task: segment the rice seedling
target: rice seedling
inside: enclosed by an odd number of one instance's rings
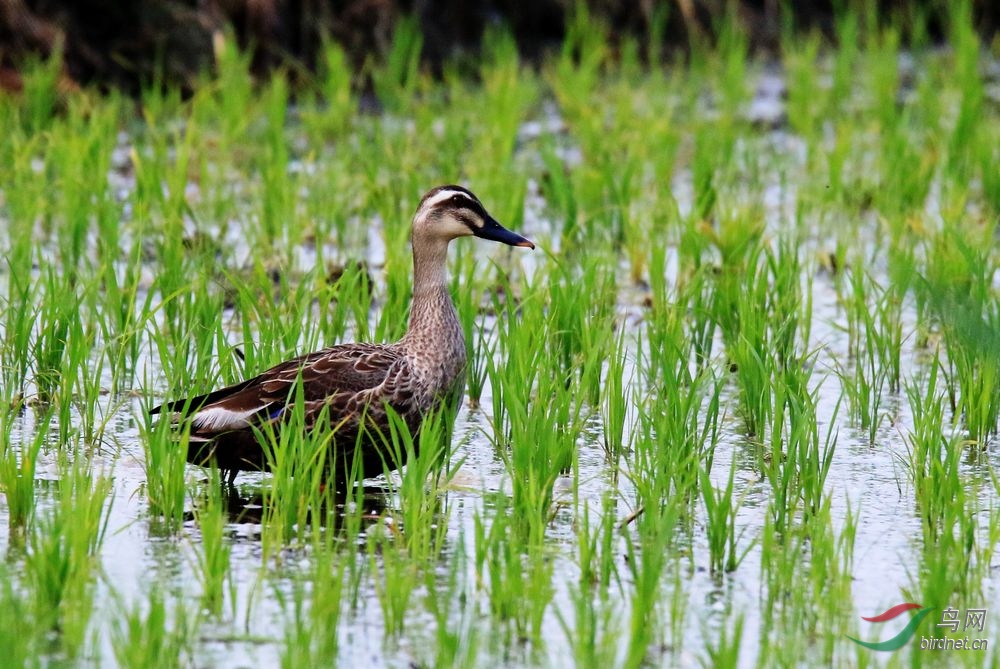
[[[345,453],[336,449],[336,426],[331,425],[325,409],[317,418],[314,429],[307,430],[302,387],[298,382],[293,389],[294,401],[287,409],[288,419],[281,429],[276,429],[269,423],[264,425],[260,436],[267,466],[272,475],[262,526],[262,546],[267,557],[278,556],[285,547],[294,541],[304,542],[307,532],[320,528],[324,508],[329,508],[335,491],[332,485],[327,485],[328,468],[335,465]]]
[[[37,334],[31,346],[31,358],[34,362],[33,379],[39,402],[50,403],[57,399],[68,400],[69,398],[59,396],[59,388],[62,380],[61,373],[71,328],[78,337],[82,332],[79,320],[80,309],[74,298],[67,299],[44,299],[34,319],[37,323]],[[72,280],[57,274],[55,269],[50,269],[42,282],[44,295],[74,295]]]
[[[749,73],[754,64],[749,57],[749,37],[735,18],[735,5],[730,5],[723,16],[719,19],[719,34],[717,43],[711,57],[718,59],[718,64],[709,65],[709,70],[718,73],[717,89],[719,100],[718,106],[725,124],[733,123],[738,117],[747,101],[749,90],[749,83],[755,78]]]
[[[338,656],[340,627],[346,560],[338,560],[333,546],[324,539],[313,543],[310,569],[294,581],[291,601],[284,604],[291,609],[281,656],[281,667],[293,667],[327,665],[335,664]]]
[[[487,378],[486,361],[493,357],[493,345],[485,323],[480,314],[480,306],[484,296],[478,289],[479,283],[475,280],[480,271],[471,256],[463,256],[461,261],[464,266],[460,271],[455,273],[456,278],[453,283],[458,283],[459,275],[464,289],[452,291],[456,298],[456,307],[462,327],[467,359],[466,392],[470,408],[479,408]]]
[[[594,118],[588,108],[595,89],[600,80],[601,70],[608,55],[606,27],[590,16],[586,5],[581,3],[576,6],[567,26],[567,32],[559,54],[549,74],[550,84],[561,111],[572,125],[573,121],[591,122]]]
[[[735,247],[722,246],[724,256],[730,264],[724,266],[717,280],[712,313],[722,334],[740,390],[741,413],[749,435],[760,435],[772,417],[775,403],[772,397],[772,382],[779,364],[779,355],[788,354],[771,346],[777,342],[771,328],[788,329],[794,337],[794,327],[786,325],[796,314],[777,310],[785,307],[777,301],[782,296],[771,288],[772,271],[781,264],[770,254],[765,255],[762,248],[744,246],[747,241],[739,241]]]
[[[618,653],[617,644],[621,631],[621,624],[616,615],[620,612],[609,592],[613,566],[610,554],[613,550],[614,520],[610,505],[606,503],[600,512],[592,513],[586,500],[577,514],[580,519],[577,535],[579,580],[571,585],[570,600],[565,613],[561,606],[556,612],[561,627],[568,640],[576,665],[589,666],[614,662]]]
[[[693,518],[693,505],[697,499],[701,467],[709,469],[720,434],[720,395],[723,383],[708,372],[693,376],[685,360],[661,368],[657,386],[661,391],[636,407],[638,423],[627,470],[629,479],[636,491],[636,500],[641,510],[657,509],[667,517],[662,522],[683,523],[686,528]],[[683,353],[683,349],[675,349],[670,354]]]
[[[716,490],[711,481],[709,474],[705,469],[701,470],[700,489],[707,517],[707,534],[710,556],[710,570],[715,574],[734,571],[750,549],[746,548],[739,554],[737,548],[736,515],[741,501],[733,499],[734,493],[733,488],[736,470],[735,465],[730,467],[730,473],[725,488]]]
[[[626,443],[625,432],[630,397],[627,389],[631,385],[625,375],[627,353],[624,339],[625,335],[623,330],[615,339],[611,353],[608,359],[601,390],[602,420],[605,451],[609,462],[613,467],[613,471],[617,471],[619,462]]]
[[[954,49],[954,73],[961,97],[955,122],[948,143],[948,157],[944,168],[951,178],[965,182],[972,175],[972,156],[975,151],[978,127],[980,122],[984,97],[983,80],[979,73],[981,48],[979,38],[973,27],[972,8],[970,2],[959,2],[951,9],[949,27],[949,41]]]
[[[391,523],[382,526],[384,534],[372,532],[368,533],[368,552],[372,570],[375,574],[375,592],[382,611],[385,637],[390,640],[399,638],[404,633],[413,598],[420,581],[417,563],[409,557],[400,544],[393,542],[389,533],[396,531]]]
[[[92,476],[87,461],[77,453],[73,460],[63,458],[58,496],[53,506],[37,515],[27,539],[24,567],[24,577],[38,625],[53,631],[57,637],[57,648],[69,658],[79,655],[88,639],[88,630],[94,606],[96,557],[103,539],[107,521],[107,501],[111,488],[109,479],[102,475]]]
[[[0,603],[7,616],[7,623],[0,628],[0,649],[6,662],[23,667],[42,667],[41,649],[44,645],[44,639],[40,634],[33,615],[31,604],[23,593],[18,590],[16,582],[9,573],[7,565],[0,565]]]
[[[960,478],[960,458],[963,450],[961,440],[955,436],[947,436],[943,427],[944,399],[938,388],[938,371],[936,367],[930,370],[925,390],[914,383],[907,388],[914,414],[914,431],[909,435],[910,465],[914,492],[921,519],[922,535],[921,550],[923,557],[920,570],[910,573],[912,596],[945,609],[956,605],[976,607],[983,597],[982,588],[983,578],[995,544],[981,544],[982,540],[991,541],[998,535],[997,515],[991,504],[984,512],[979,509],[975,487],[964,486]],[[936,629],[930,634],[937,637],[946,634],[944,630]],[[989,484],[992,490],[995,485],[995,481]]]
[[[464,543],[460,542],[456,549],[455,556],[444,579],[437,577],[429,570],[425,570],[425,607],[434,616],[436,645],[428,655],[433,654],[433,665],[438,666],[469,667],[476,666],[483,632],[475,623],[475,614],[469,601],[474,594],[471,586],[459,569],[466,557]]]
[[[575,375],[567,376],[578,362],[572,362],[566,358],[584,347],[579,344],[565,344],[559,357],[546,359],[534,337],[547,319],[570,318],[564,310],[548,316],[540,312],[541,302],[522,303],[520,315],[511,314],[500,333],[499,345],[507,357],[501,365],[491,362],[487,369],[494,395],[494,441],[513,485],[512,511],[517,521],[514,525],[532,544],[541,543],[552,511],[553,487],[557,478],[572,466],[585,415],[582,403],[572,390],[581,383]],[[587,350],[590,359],[582,364],[599,367],[600,359]],[[578,331],[561,333],[567,338],[583,336]],[[575,321],[573,327],[587,327]]]
[[[788,85],[788,100],[787,111],[789,124],[796,134],[804,139],[811,150],[816,145],[818,136],[822,130],[824,105],[817,104],[824,94],[817,77],[817,68],[821,43],[819,35],[814,33],[803,39],[788,33],[782,51],[782,61],[787,69]],[[849,54],[851,49],[851,45],[845,45],[845,49],[838,51],[838,56],[847,62],[842,64],[838,62],[837,73],[841,73],[844,69],[850,67]],[[835,79],[834,89],[844,90],[844,84]],[[852,29],[848,26],[845,31],[850,35]],[[830,96],[833,101],[834,90],[830,90]]]
[[[3,310],[5,326],[4,331],[3,350],[5,361],[3,368],[3,400],[9,406],[19,403],[25,396],[31,361],[32,335],[35,310],[31,301],[32,292],[26,280],[13,278],[29,276],[28,272],[22,273],[20,269],[9,262],[10,277],[8,281],[8,291]],[[30,268],[30,257],[27,261]]]
[[[842,365],[838,371],[852,416],[860,428],[867,431],[869,443],[874,444],[879,426],[885,416],[882,412],[883,396],[886,391],[899,389],[899,358],[902,335],[899,317],[898,302],[890,291],[884,291],[882,295],[872,300],[869,295],[880,290],[864,272],[851,270],[850,279],[850,295],[845,298],[848,324],[849,354],[853,364],[851,370]],[[855,264],[862,265],[860,260]]]
[[[314,96],[302,111],[302,121],[303,127],[312,143],[320,145],[339,138],[350,126],[357,102],[352,87],[352,74],[344,49],[333,40],[324,42],[321,49],[321,57],[312,92]]]
[[[498,219],[513,229],[521,229],[523,222],[525,193],[527,184],[526,174],[516,166],[515,157],[519,130],[538,101],[538,87],[534,79],[523,75],[516,44],[508,31],[493,29],[484,34],[483,61],[479,74],[482,84],[481,94],[475,96],[478,104],[472,111],[490,119],[490,123],[470,123],[468,130],[471,155],[490,155],[491,161],[469,161],[463,170],[468,172],[470,181],[486,200],[493,203]],[[453,146],[461,146],[462,142],[448,143]],[[466,126],[455,124],[464,130]]]
[[[367,548],[367,536],[362,530],[365,514],[365,499],[363,487],[358,486],[352,490],[349,486],[346,496],[345,512],[341,522],[341,534],[346,542],[355,541],[365,541],[364,547]],[[369,586],[367,578],[370,561],[365,559],[352,559],[347,561],[343,598],[347,603],[351,611],[356,613],[362,605],[362,588]]]
[[[227,516],[223,508],[223,485],[217,468],[212,467],[208,478],[205,496],[201,506],[196,506],[194,514],[200,531],[199,544],[196,548],[195,565],[194,570],[202,589],[201,603],[202,609],[216,616],[221,613],[228,588],[231,603],[235,608],[235,594],[229,567],[232,550],[225,535]]]
[[[389,570],[398,565],[386,563],[385,551],[391,549],[398,552],[403,560],[420,566],[436,558],[442,549],[447,529],[447,510],[441,508],[440,498],[444,468],[448,461],[448,445],[451,439],[450,417],[456,408],[446,406],[424,417],[416,434],[412,434],[404,418],[390,409],[388,419],[388,434],[378,435],[385,445],[384,475],[393,484],[392,472],[405,463],[398,485],[392,485],[400,500],[401,513],[398,518],[386,516],[386,526],[396,541],[368,544],[381,550],[388,588]],[[402,610],[406,608],[408,598],[402,600]],[[369,536],[370,540],[383,539],[377,536]],[[402,520],[400,528],[396,520]],[[398,620],[401,629],[403,620]]]
[[[236,40],[232,34],[227,33],[216,37],[213,45],[216,59],[216,72],[212,88],[220,111],[219,120],[224,131],[223,138],[234,139],[240,136],[249,120],[244,112],[251,104],[254,94],[250,72],[250,54],[240,50]]]
[[[10,535],[9,540],[16,542],[23,541],[26,529],[34,514],[36,506],[35,487],[34,479],[38,458],[47,435],[46,430],[38,429],[30,442],[22,442],[18,448],[12,439],[13,419],[12,411],[0,411],[0,444],[2,448],[0,455],[0,483],[6,503]],[[40,416],[39,425],[48,424],[48,411]]]
[[[579,272],[564,265],[558,265],[550,279],[549,289],[551,296],[546,331],[550,333],[552,350],[554,350],[559,368],[553,371],[562,378],[566,387],[579,386],[587,402],[593,406],[599,405],[606,352],[614,346],[614,279],[594,255],[585,261]]]
[[[820,442],[816,412],[818,400],[817,393],[808,388],[808,371],[790,368],[775,386],[775,409],[770,431],[770,449],[762,458],[763,468],[772,489],[772,510],[775,532],[784,533],[800,511],[806,520],[820,510],[826,499],[825,483],[835,451],[836,434],[829,432],[824,443]]]
[[[422,34],[416,18],[398,24],[391,48],[355,74],[342,47],[326,42],[314,77],[300,67],[260,78],[232,32],[216,36],[214,68],[185,92],[152,80],[133,103],[115,94],[62,90],[60,55],[22,67],[23,93],[0,98],[0,251],[0,542],[0,606],[9,613],[0,644],[11,664],[84,663],[151,666],[214,662],[322,667],[357,660],[449,666],[553,664],[868,665],[878,662],[844,638],[873,607],[901,598],[931,606],[979,607],[990,595],[1000,523],[989,453],[1000,411],[995,247],[997,111],[989,96],[994,54],[974,26],[971,2],[926,12],[886,14],[849,2],[832,12],[833,40],[783,19],[775,61],[761,58],[731,12],[719,16],[714,41],[692,31],[687,59],[663,51],[668,7],[653,8],[647,40],[621,36],[583,4],[572,10],[561,47],[535,67],[523,61],[510,31],[491,25],[480,55],[445,59],[439,80],[421,68]],[[472,185],[505,224],[539,233],[547,252],[528,257],[460,251],[450,258],[451,285],[467,346],[466,396],[452,434],[433,419],[414,434],[398,419],[383,436],[387,471],[352,471],[347,482],[327,480],[337,434],[283,430],[264,435],[270,472],[243,474],[230,489],[186,465],[187,437],[145,417],[157,397],[204,393],[299,353],[345,340],[388,341],[403,333],[411,297],[410,214],[424,187],[445,180]],[[770,90],[777,112],[761,122],[754,110]],[[888,663],[944,661],[913,649]],[[292,395],[290,426],[305,425],[301,398]],[[957,662],[979,667],[995,658],[968,653]],[[929,46],[939,27],[948,48]]]
[[[99,336],[102,343],[103,364],[108,368],[112,386],[108,390],[113,394],[118,394],[131,386],[137,372],[142,342],[143,325],[139,319],[141,314],[148,314],[151,310],[148,294],[142,302],[139,294],[141,246],[137,245],[129,251],[125,267],[120,270],[115,262],[110,260],[105,263],[96,298],[101,304],[93,307],[95,313],[104,314],[104,318],[99,319],[100,329]]]
[[[844,527],[837,535],[831,527],[831,497],[829,493],[823,500],[822,505],[811,513],[803,529],[810,537],[810,562],[808,572],[805,577],[808,587],[799,594],[798,609],[804,612],[802,626],[808,628],[823,625],[834,631],[814,646],[813,651],[826,663],[836,663],[838,651],[844,635],[850,631],[848,627],[849,619],[840,603],[851,596],[853,560],[853,552],[858,522],[857,516],[848,505],[844,517]]]
[[[992,288],[994,260],[977,246],[973,235],[960,228],[954,228],[931,241],[933,252],[928,263],[919,294],[929,313],[940,324],[947,354],[948,391],[952,412],[963,420],[970,440],[982,446],[996,430],[1000,413],[1000,396],[997,375],[1000,346],[996,335],[1000,314],[997,298]],[[954,272],[956,265],[964,270],[960,275]]]
[[[661,598],[662,578],[668,563],[667,548],[671,542],[670,535],[677,520],[677,510],[673,505],[645,506],[645,512],[636,519],[637,538],[628,537],[626,543],[628,571],[634,585],[630,593],[631,618],[623,636],[626,664],[636,666],[645,660],[657,639],[658,630],[663,630],[661,614],[657,605]]]
[[[123,615],[115,620],[111,641],[117,666],[132,668],[161,668],[175,667],[191,660],[193,636],[197,628],[197,616],[189,611],[185,611],[183,603],[176,602],[171,611],[166,597],[159,589],[154,587],[145,601],[138,601],[124,611]]]
[[[706,648],[704,657],[701,661],[703,667],[739,667],[740,650],[743,634],[744,618],[740,614],[733,625],[731,634],[726,628],[722,629],[716,642]]]
[[[143,445],[145,453],[145,494],[148,501],[150,513],[162,519],[164,528],[169,532],[175,532],[179,528],[183,518],[187,486],[186,476],[187,444],[187,435],[183,429],[179,434],[175,433],[168,420],[160,420],[145,428],[143,434]]]
[[[372,71],[372,79],[378,98],[390,112],[404,112],[409,109],[415,96],[420,79],[420,55],[423,45],[422,34],[414,17],[400,20],[396,25],[391,48],[383,64]]]
[[[516,643],[528,643],[533,650],[538,651],[544,642],[541,633],[544,616],[554,594],[552,579],[552,561],[547,558],[547,547],[532,535],[525,541],[522,526],[516,524],[506,501],[499,498],[490,523],[477,513],[474,520],[475,551],[474,562],[478,581],[485,590],[491,617],[499,627],[499,640],[505,647]]]
[[[23,108],[25,121],[29,124],[29,129],[35,132],[42,130],[53,117],[57,107],[58,97],[57,84],[63,61],[63,56],[61,48],[53,51],[47,59],[33,59],[25,63],[23,78],[24,92],[24,99]]]

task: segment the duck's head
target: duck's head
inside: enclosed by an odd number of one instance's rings
[[[490,215],[476,196],[466,188],[455,185],[445,185],[431,189],[422,199],[413,218],[413,238],[432,239],[446,242],[459,237],[472,235],[489,240],[534,249],[534,243],[520,235],[505,228]]]

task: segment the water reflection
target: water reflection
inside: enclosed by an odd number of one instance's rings
[[[350,515],[374,521],[391,509],[392,490],[384,484],[364,483],[349,491],[336,491],[331,494],[316,495],[320,502],[317,508],[308,508],[306,519],[312,523],[314,513],[319,513],[318,526],[340,528],[346,515]],[[240,486],[222,481],[220,485],[220,501],[230,524],[247,524],[260,525],[267,519],[274,501],[269,489],[264,486],[256,487]],[[207,482],[194,493],[194,508],[184,512],[184,522],[195,522],[199,509],[208,506],[209,491]]]

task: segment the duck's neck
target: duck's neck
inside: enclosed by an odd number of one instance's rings
[[[438,350],[447,355],[452,355],[457,352],[448,350],[458,346],[464,356],[464,345],[460,323],[448,289],[447,272],[447,242],[435,240],[413,240],[414,275],[413,296],[407,331],[404,341],[415,345],[424,344],[425,349]]]

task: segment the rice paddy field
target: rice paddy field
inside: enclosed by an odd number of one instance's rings
[[[753,55],[738,29],[675,58],[636,40],[612,44],[602,25],[578,11],[562,49],[537,66],[520,63],[512,37],[494,29],[480,57],[455,59],[438,79],[419,68],[420,36],[412,23],[401,23],[387,57],[369,68],[374,92],[359,95],[342,51],[330,44],[315,78],[251,78],[248,55],[219,39],[216,68],[189,97],[151,82],[138,99],[97,91],[60,92],[58,60],[30,63],[21,95],[0,97],[0,603],[3,666],[45,667],[982,666],[1000,666],[999,556],[1000,265],[1000,58],[974,31],[966,3],[952,4],[945,44],[930,44],[922,20],[877,25],[871,16],[843,13],[833,42],[789,30],[774,56]],[[536,241],[535,252],[460,240],[451,245],[450,274],[469,352],[466,396],[450,439],[432,441],[404,469],[337,492],[324,487],[309,436],[287,435],[274,444],[275,472],[243,474],[227,489],[216,473],[185,464],[184,442],[147,412],[165,400],[210,391],[300,353],[345,341],[392,341],[405,331],[411,278],[409,221],[423,191],[452,181],[472,188],[498,221]],[[904,601],[929,610],[886,621],[865,622]],[[987,643],[958,651],[926,648],[948,638]],[[848,637],[871,644],[901,639],[896,650],[872,650]]]

